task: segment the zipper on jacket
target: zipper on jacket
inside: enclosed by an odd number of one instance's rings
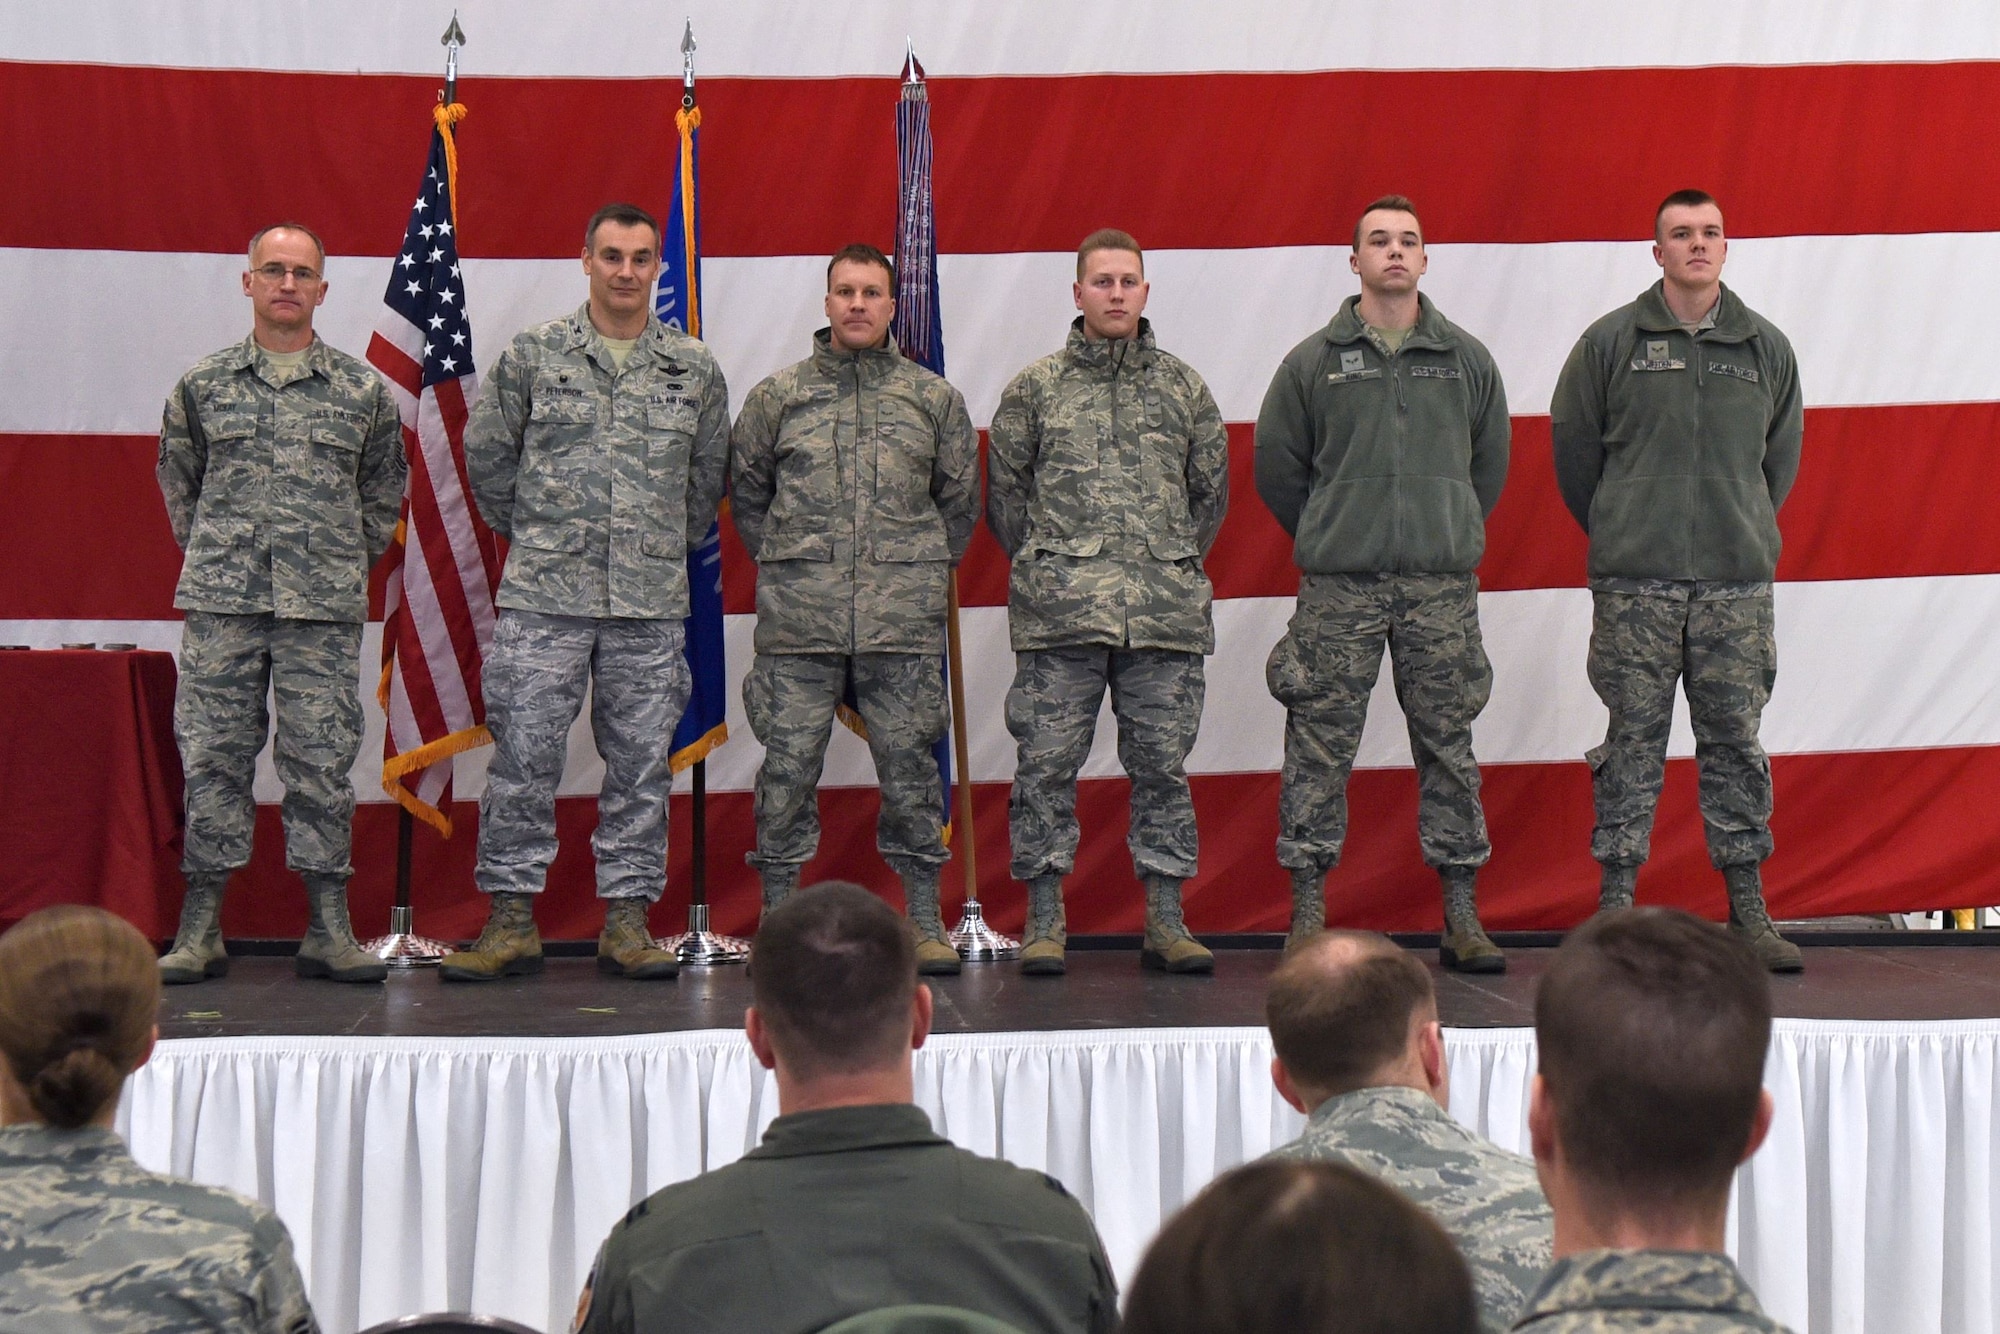
[[[850,529],[850,565],[853,576],[849,582],[849,629],[848,644],[850,653],[860,651],[858,632],[858,597],[862,555],[860,550],[861,538],[860,510],[863,500],[860,488],[859,467],[864,438],[864,412],[862,363],[857,355],[851,367],[854,378],[856,417],[855,453],[855,494],[848,506]],[[836,431],[835,448],[838,482],[839,478],[839,451]],[[842,500],[846,500],[844,483],[841,488]]]
[[[1694,418],[1694,456],[1689,485],[1697,492],[1690,497],[1690,517],[1698,514],[1700,480],[1705,460],[1702,407],[1704,394],[1703,355],[1699,330],[1689,332],[1696,387]],[[1686,537],[1688,545],[1685,569],[1694,564],[1694,548],[1698,544],[1693,524],[1689,524]]]
[[[1389,356],[1389,370],[1397,402],[1396,432],[1397,436],[1397,466],[1392,507],[1392,561],[1400,561],[1402,556],[1402,535],[1405,498],[1401,470],[1407,456],[1407,401],[1397,365],[1402,348],[1408,346],[1408,339],[1416,334],[1413,328],[1402,343]]]

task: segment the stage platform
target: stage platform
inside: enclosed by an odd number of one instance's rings
[[[389,1037],[597,1037],[737,1027],[751,998],[743,967],[687,968],[675,982],[635,983],[601,976],[580,941],[548,960],[544,975],[478,984],[442,984],[433,968],[398,972],[382,988],[300,983],[275,942],[251,944],[260,953],[234,959],[229,977],[166,992],[161,1021],[162,1038],[330,1035]],[[959,977],[932,978],[936,1032],[940,1034],[1262,1025],[1265,986],[1280,957],[1273,936],[1266,947],[1220,948],[1214,976],[1172,977],[1138,967],[1136,949],[1120,939],[1082,941],[1070,951],[1067,976],[1024,979],[1012,962],[969,965]],[[1929,1021],[2000,1017],[2000,947],[2000,933],[1896,932],[1842,932],[1830,939],[1871,944],[1830,944],[1811,931],[1794,934],[1806,946],[1807,972],[1773,979],[1777,1014],[1800,1019]],[[1535,935],[1539,947],[1521,947],[1503,934],[1511,966],[1501,977],[1466,977],[1439,968],[1434,947],[1412,946],[1434,973],[1444,1026],[1471,1029],[1531,1027],[1534,988],[1554,951],[1546,936]]]
[[[563,1330],[603,1233],[651,1190],[730,1162],[755,1145],[777,1109],[774,1082],[756,1065],[739,1030],[750,987],[741,967],[686,971],[676,982],[634,983],[599,976],[589,956],[552,957],[542,977],[448,986],[429,971],[395,974],[384,987],[301,982],[280,955],[240,957],[227,979],[166,992],[158,1051],[130,1081],[118,1122],[141,1162],[262,1198],[288,1222],[323,1329],[342,1334],[418,1310],[469,1309]],[[2000,1334],[2000,954],[1980,934],[1864,932],[1808,944],[1805,975],[1773,980],[1779,1015],[1765,1076],[1777,1110],[1768,1143],[1738,1175],[1729,1245],[1770,1312],[1802,1334]],[[1134,949],[1073,949],[1067,977],[1026,980],[1004,962],[935,981],[937,1030],[916,1061],[916,1097],[941,1131],[963,1146],[1051,1173],[1090,1209],[1119,1275],[1128,1278],[1159,1224],[1219,1172],[1293,1139],[1303,1122],[1273,1091],[1261,1007],[1275,949],[1220,949],[1214,977],[1172,978],[1140,970]],[[1508,975],[1474,979],[1438,972],[1454,1116],[1502,1146],[1523,1151],[1534,1058],[1532,995],[1553,941],[1512,942]]]

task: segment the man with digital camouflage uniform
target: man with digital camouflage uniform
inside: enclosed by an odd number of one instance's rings
[[[1514,1328],[1536,1334],[1613,1334],[1617,1331],[1672,1331],[1676,1334],[1781,1334],[1725,1251],[1730,1192],[1739,1166],[1758,1150],[1772,1124],[1773,1100],[1762,1084],[1772,1020],[1771,986],[1760,961],[1737,935],[1678,910],[1637,908],[1599,914],[1565,940],[1536,992],[1535,1013],[1538,1072],[1532,1080],[1528,1122],[1536,1165],[1554,1216],[1554,1265],[1532,1293]]]
[[[812,355],[757,384],[743,404],[731,436],[732,514],[747,551],[758,563],[755,657],[742,689],[747,720],[766,751],[754,788],[757,845],[747,860],[759,869],[766,911],[792,891],[819,842],[818,785],[836,711],[849,689],[865,730],[881,788],[877,846],[902,883],[921,973],[956,973],[961,963],[941,924],[938,876],[944,859],[941,777],[931,749],[948,728],[948,707],[940,663],[945,647],[949,575],[968,545],[979,507],[977,438],[958,390],[901,354],[888,332],[895,311],[893,267],[880,250],[856,243],[838,251],[829,263],[825,309],[830,325],[814,334]]]
[[[282,805],[287,865],[306,881],[310,923],[293,962],[299,975],[355,982],[381,981],[387,969],[353,940],[347,904],[354,794],[350,773],[363,737],[359,657],[369,570],[392,538],[405,478],[400,419],[387,387],[370,367],[317,339],[312,320],[327,291],[324,247],[312,230],[287,222],[253,236],[241,285],[252,304],[253,330],[242,342],[206,357],[184,375],[166,402],[156,472],[175,539],[186,553],[174,604],[185,613],[174,726],[186,774],[184,869],[187,890],[176,940],[159,964],[163,983],[193,983],[228,971],[219,918],[225,885],[250,858],[255,820],[254,764],[268,737],[267,695],[276,699],[275,767],[285,789]]]
[[[1441,877],[1446,930],[1439,950],[1445,965],[1466,972],[1502,973],[1506,960],[1480,927],[1475,894],[1475,874],[1491,855],[1470,728],[1490,697],[1491,673],[1479,630],[1476,568],[1485,548],[1485,525],[1506,479],[1511,434],[1504,388],[1493,359],[1480,342],[1447,320],[1417,289],[1428,262],[1420,223],[1408,198],[1388,195],[1370,205],[1356,224],[1351,267],[1362,283],[1326,326],[1287,354],[1266,394],[1255,431],[1258,492],[1294,543],[1301,576],[1296,615],[1266,664],[1269,689],[1287,711],[1280,802],[1279,862],[1292,873],[1293,907],[1288,948],[1298,948],[1324,925],[1326,872],[1339,861],[1347,826],[1346,790],[1386,643],[1419,785],[1418,831],[1422,857]]]
[[[482,684],[494,746],[481,806],[475,881],[491,898],[488,921],[476,944],[441,961],[443,978],[468,982],[541,971],[542,951],[531,908],[557,850],[554,806],[572,724],[590,687],[593,738],[605,765],[592,844],[605,919],[596,954],[601,972],[638,980],[673,977],[678,960],[652,943],[646,911],[665,889],[670,742],[691,690],[682,627],[689,608],[686,550],[703,539],[719,505],[727,459],[727,391],[722,373],[706,346],[655,319],[651,291],[661,263],[659,224],[635,206],[613,203],[590,218],[582,260],[590,294],[578,311],[520,333],[488,374],[466,433],[467,470],[473,496],[487,523],[510,542]]]
[[[1011,560],[1009,624],[1017,671],[1006,701],[1006,722],[1019,747],[1010,805],[1012,873],[1028,885],[1028,918],[1020,958],[1024,974],[1060,974],[1066,966],[1062,877],[1072,870],[1079,839],[1075,790],[1107,688],[1117,720],[1119,757],[1131,781],[1130,855],[1147,892],[1142,963],[1177,973],[1212,972],[1214,957],[1187,932],[1182,913],[1182,883],[1197,870],[1197,830],[1185,765],[1200,723],[1205,690],[1204,655],[1213,650],[1212,589],[1202,561],[1223,523],[1228,491],[1228,439],[1216,402],[1195,370],[1158,347],[1143,313],[1149,291],[1139,246],[1129,234],[1105,228],[1087,237],[1079,248],[1074,300],[1079,311],[1064,348],[1021,371],[1004,391],[990,429],[988,523]]]
[[[1551,1214],[1530,1159],[1505,1151],[1463,1127],[1447,1110],[1448,1074],[1432,979],[1424,966],[1384,936],[1364,932],[1325,932],[1286,956],[1271,980],[1265,1008],[1274,1050],[1272,1078],[1283,1100],[1309,1117],[1303,1135],[1273,1156],[1341,1162],[1381,1179],[1423,1208],[1450,1234],[1470,1267],[1483,1331],[1506,1331],[1551,1261]]]
[[[1800,972],[1801,952],[1777,933],[1765,908],[1760,867],[1773,851],[1771,771],[1758,734],[1777,670],[1772,585],[1782,542],[1775,517],[1798,473],[1803,435],[1802,399],[1794,353],[1785,336],[1720,282],[1728,248],[1720,206],[1705,192],[1685,189],[1667,197],[1657,212],[1653,255],[1664,276],[1637,300],[1601,318],[1583,334],[1562,371],[1551,402],[1555,466],[1563,499],[1589,536],[1588,575],[1595,610],[1587,671],[1610,716],[1605,743],[1589,752],[1597,811],[1591,854],[1602,865],[1600,907],[1631,906],[1663,783],[1676,682],[1683,681],[1696,743],[1700,803],[1709,855],[1727,882],[1731,924],[1772,972]]]

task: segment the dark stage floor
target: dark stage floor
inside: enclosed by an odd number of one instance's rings
[[[397,972],[381,986],[346,986],[294,978],[288,959],[266,955],[236,959],[228,978],[166,990],[160,1034],[167,1038],[289,1035],[582,1037],[737,1027],[751,992],[742,968],[686,969],[676,982],[636,983],[602,977],[588,957],[551,957],[542,976],[476,985],[441,983],[434,970]],[[1134,951],[1072,949],[1065,977],[1026,979],[1009,963],[970,966],[957,978],[932,979],[938,1033],[1108,1028],[1261,1025],[1265,984],[1280,955],[1272,949],[1223,949],[1213,977],[1173,978],[1140,969]],[[1780,1016],[1821,1019],[1942,1020],[2000,1016],[2000,949],[1948,945],[1934,935],[1923,944],[1814,945],[1806,950],[1806,974],[1772,979]],[[1443,1021],[1458,1028],[1530,1026],[1534,988],[1553,950],[1514,947],[1506,976],[1474,979],[1438,971],[1433,950],[1420,952],[1437,976]]]

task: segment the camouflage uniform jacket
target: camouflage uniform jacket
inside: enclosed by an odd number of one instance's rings
[[[1273,1156],[1341,1162],[1384,1181],[1424,1208],[1457,1243],[1471,1270],[1483,1331],[1505,1331],[1552,1260],[1552,1219],[1532,1161],[1499,1148],[1465,1128],[1423,1091],[1405,1087],[1370,1087],[1331,1098],[1313,1111],[1300,1139],[1275,1151]]]
[[[287,1231],[274,1213],[229,1192],[149,1172],[136,1165],[115,1132],[94,1127],[65,1132],[36,1124],[0,1128],[0,1328],[11,1334],[195,1334],[309,1334],[316,1329]]]
[[[1628,1330],[1659,1334],[1787,1334],[1786,1328],[1767,1317],[1734,1264],[1724,1255],[1702,1252],[1651,1250],[1593,1250],[1570,1255],[1554,1263],[1513,1327],[1534,1334],[1611,1334]]]
[[[476,504],[489,526],[511,543],[496,605],[556,616],[676,620],[688,614],[686,551],[703,540],[717,512],[727,463],[727,389],[720,368],[705,345],[651,318],[621,370],[588,317],[588,303],[570,315],[520,332],[486,377],[465,437],[467,472]]]
[[[1006,387],[990,427],[988,523],[1012,562],[1008,620],[1016,652],[1076,645],[1104,645],[1208,653],[1213,650],[1212,587],[1201,562],[1221,527],[1228,499],[1228,441],[1217,405],[1202,379],[1180,359],[1157,349],[1150,323],[1142,319],[1134,340],[1087,340],[1079,317],[1064,349],[1027,367]]]
[[[856,353],[836,347],[825,328],[814,335],[814,354],[757,384],[744,403],[731,436],[732,514],[748,552],[758,563],[756,650],[761,653],[941,653],[944,648],[949,572],[968,545],[980,508],[977,437],[959,392],[941,378],[903,357],[893,344]]]
[[[1328,325],[1287,353],[1264,398],[1255,431],[1255,475],[1258,492],[1278,522],[1295,539],[1294,562],[1306,573],[1463,573],[1475,570],[1486,546],[1484,520],[1496,505],[1507,475],[1511,429],[1504,386],[1490,352],[1476,339],[1452,324],[1420,293],[1418,321],[1394,353],[1366,327],[1358,312],[1359,296],[1349,297]]]
[[[261,356],[253,336],[203,359],[187,372],[165,403],[156,473],[175,539],[186,553],[173,604],[179,609],[357,623],[367,618],[367,574],[392,537],[404,486],[405,467],[399,415],[389,389],[373,368],[315,338],[301,368],[281,373]],[[189,427],[186,404],[193,400],[200,436]]]
[[[1666,305],[1661,281],[1630,304],[1602,317],[1582,335],[1559,377],[1550,409],[1556,476],[1566,505],[1589,535],[1588,573],[1595,588],[1607,580],[1662,579],[1731,582],[1769,581],[1774,576],[1781,545],[1776,516],[1798,473],[1803,437],[1802,397],[1794,352],[1783,334],[1723,285],[1711,318],[1690,335]]]

